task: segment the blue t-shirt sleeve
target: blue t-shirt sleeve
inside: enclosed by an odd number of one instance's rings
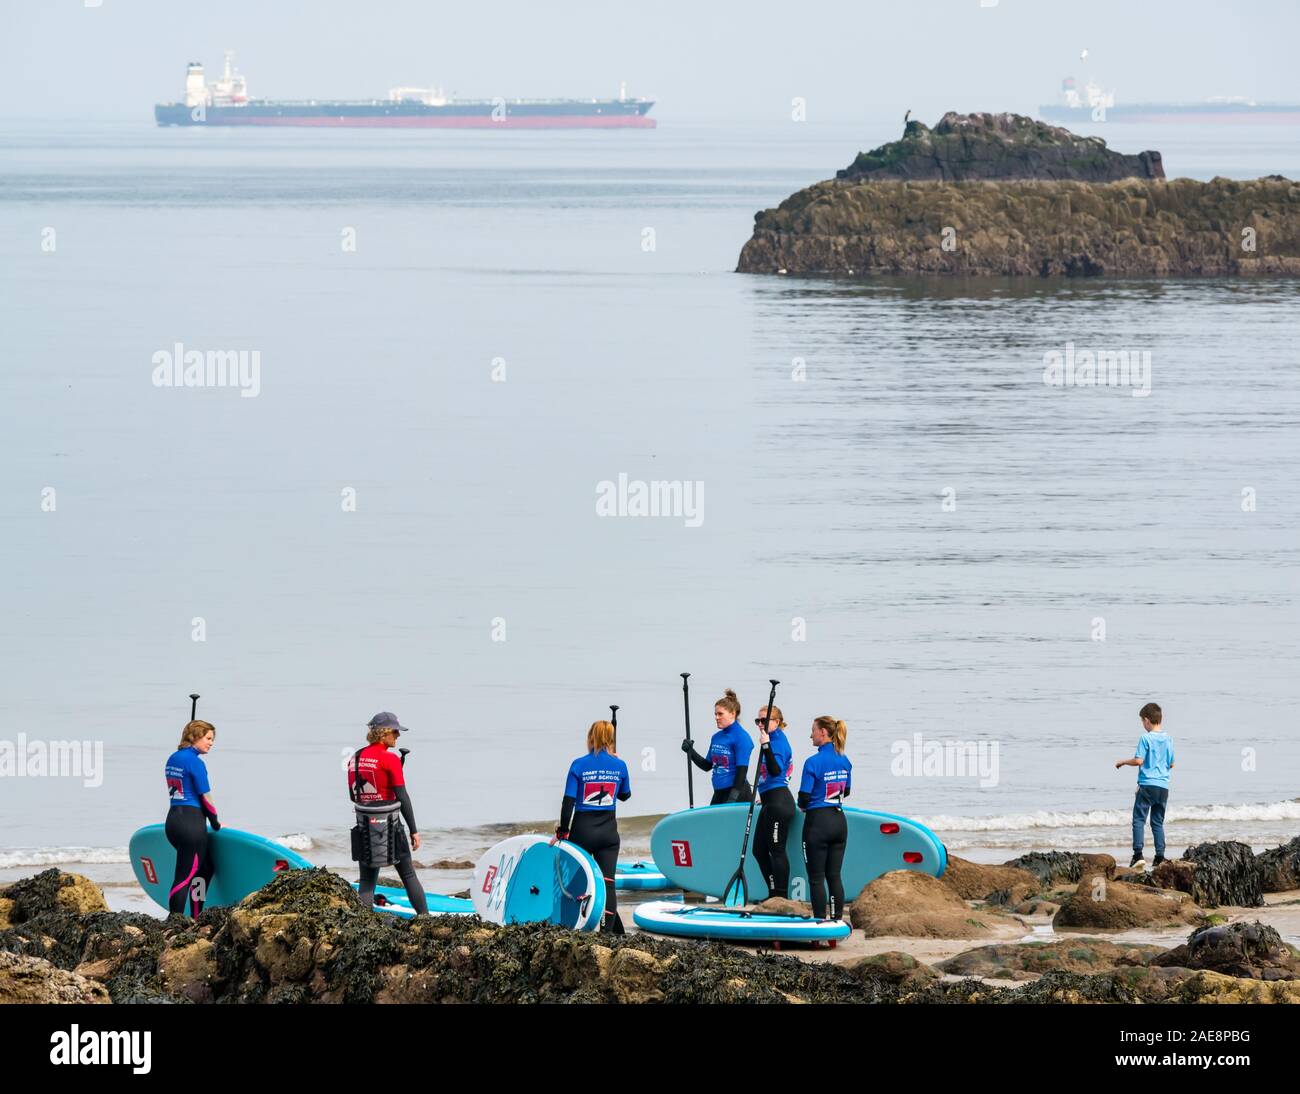
[[[753,742],[747,733],[737,728],[734,733],[734,741],[733,745],[735,756],[736,767],[748,765],[753,751]]]
[[[811,769],[811,756],[805,763],[803,767],[800,788],[800,793],[812,794],[815,782],[814,775]]]
[[[566,777],[564,793],[565,797],[572,797],[577,801],[580,796],[578,779],[573,765],[571,765]]]
[[[627,765],[623,762],[618,792],[620,794],[631,794],[629,771]]]
[[[204,761],[195,754],[191,767],[191,772],[196,792],[200,795],[210,793],[210,785],[206,768]]]
[[[1144,735],[1138,742],[1135,753],[1135,758],[1141,760],[1145,761],[1149,750],[1149,746],[1146,738]]]
[[[1172,767],[1175,759],[1174,748],[1172,741],[1169,741],[1168,746],[1168,765]]]

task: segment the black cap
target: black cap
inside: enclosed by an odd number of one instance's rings
[[[375,715],[368,723],[368,727],[384,727],[394,729],[400,732],[410,732],[407,728],[401,725],[398,720],[396,715],[390,712],[384,711]]]

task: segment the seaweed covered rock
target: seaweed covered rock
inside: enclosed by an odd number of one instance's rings
[[[915,990],[925,987],[941,978],[941,973],[909,954],[899,951],[886,951],[881,953],[867,956],[845,964],[844,968],[864,980],[882,981],[905,990]]]
[[[62,872],[55,868],[51,868],[31,877],[15,882],[0,890],[0,929],[17,925],[44,914],[57,912],[79,914],[108,911],[108,907],[99,888],[87,878],[77,874]]]
[[[0,932],[0,951],[40,958],[63,970],[103,984],[115,1001],[153,999],[158,995],[146,986],[156,972],[157,957],[165,943],[165,927],[156,918],[138,913],[114,913],[107,911],[98,888],[84,878],[51,869],[7,887],[6,898],[13,902],[8,914],[12,925]]]
[[[1125,929],[1137,927],[1167,926],[1195,921],[1201,914],[1200,910],[1186,894],[1143,886],[1107,878],[1104,873],[1084,873],[1074,892],[1065,900],[1051,921],[1055,929]]]
[[[0,951],[0,1004],[107,1003],[111,1001],[107,989],[96,981],[57,967],[48,961],[38,957]]]
[[[1284,892],[1300,889],[1300,837],[1296,837],[1282,846],[1266,850],[1256,857],[1263,893]]]
[[[1253,1003],[1300,1004],[1300,981],[1264,981],[1234,977],[1206,970],[1196,972],[1173,992],[1168,1001],[1182,1003]]]
[[[836,173],[838,178],[849,180],[928,180],[937,181],[1038,179],[1104,182],[1127,178],[1164,179],[1161,153],[1149,150],[1130,156],[1110,151],[1102,138],[1080,136],[1061,128],[1015,113],[948,113],[931,129],[919,121],[906,121],[903,138],[858,155],[849,167]]]
[[[1117,944],[1106,941],[1081,939],[1052,942],[1015,943],[984,946],[968,950],[936,964],[937,969],[949,974],[995,979],[1030,980],[1054,970],[1082,973],[1095,973],[1121,966],[1145,966],[1155,957],[1166,952],[1165,948],[1151,945]]]
[[[973,938],[990,934],[988,913],[975,913],[950,886],[932,876],[911,871],[900,870],[887,873],[869,883],[849,907],[852,925],[869,937],[894,936],[952,938]]]
[[[978,864],[950,855],[941,882],[964,900],[982,900],[988,898],[989,894],[1002,890],[1008,890],[1018,886],[1022,887],[1025,895],[1041,888],[1037,878],[1031,872],[1008,866]]]
[[[930,275],[1029,277],[1171,277],[1300,276],[1300,183],[1278,178],[1239,181],[1217,178],[1210,181],[1131,179],[1101,183],[1033,180],[952,182],[824,180],[796,193],[775,208],[756,213],[753,234],[741,251],[737,272],[819,276]]]
[[[1179,966],[1195,969],[1205,969],[1235,977],[1262,980],[1300,980],[1300,954],[1283,940],[1275,929],[1265,924],[1239,922],[1202,928],[1191,932],[1186,943],[1166,952],[1150,963],[1159,966]]]
[[[1249,846],[1235,841],[1216,841],[1189,847],[1181,858],[1194,864],[1191,893],[1197,903],[1207,907],[1230,905],[1245,907],[1257,907],[1263,904],[1263,877],[1261,868]]]
[[[1005,863],[1006,867],[1027,871],[1035,876],[1041,888],[1049,888],[1065,883],[1076,885],[1086,867],[1091,872],[1101,871],[1109,877],[1114,877],[1115,861],[1112,856],[1104,854],[1083,854],[1072,852],[1032,852]]]

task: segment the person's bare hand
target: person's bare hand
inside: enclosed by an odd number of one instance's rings
[[[420,850],[421,844],[421,838],[418,832],[412,835],[412,849],[416,851]]]

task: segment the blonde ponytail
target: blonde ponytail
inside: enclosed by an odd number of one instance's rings
[[[846,746],[847,726],[843,721],[827,716],[819,716],[813,723],[825,731],[838,754],[844,754]]]

